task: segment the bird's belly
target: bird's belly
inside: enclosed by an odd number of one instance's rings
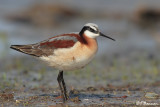
[[[66,71],[78,69],[82,68],[90,62],[94,57],[94,55],[89,56],[89,57],[85,55],[84,55],[77,57],[77,56],[73,54],[74,55],[69,55],[65,56],[67,55],[52,56],[46,57],[42,57],[41,59],[46,62],[51,66],[59,70],[64,70]]]
[[[97,51],[98,50],[91,50],[86,47],[82,47],[84,48],[81,48],[77,50],[76,48],[66,49],[62,49],[55,51],[53,55],[46,57],[45,56],[41,57],[42,60],[46,62],[51,66],[59,70],[63,70],[66,71],[78,69],[82,68],[90,62],[94,57]]]

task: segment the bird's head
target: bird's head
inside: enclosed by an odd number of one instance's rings
[[[95,38],[99,36],[102,36],[112,40],[114,41],[116,40],[112,38],[108,36],[107,36],[100,32],[97,25],[93,23],[87,23],[87,25],[86,23],[82,29],[79,34],[81,35],[79,36],[83,36],[84,33],[87,37],[91,38]]]

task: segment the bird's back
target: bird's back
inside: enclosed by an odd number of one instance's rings
[[[46,40],[42,41],[38,43],[26,45],[12,45],[11,48],[21,52],[27,54],[34,56],[40,57],[44,56],[48,56],[52,55],[55,50],[63,48],[69,48],[74,46],[77,41],[81,41],[81,39],[78,34],[74,33],[69,33],[71,34],[66,34],[55,36]]]

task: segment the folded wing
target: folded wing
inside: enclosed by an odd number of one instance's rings
[[[34,56],[40,57],[42,56],[46,56],[53,55],[53,53],[55,49],[64,48],[68,48],[73,47],[76,42],[80,39],[78,34],[63,34],[65,35],[61,35],[50,38],[49,39],[35,44],[23,45],[11,45],[11,48],[21,52],[27,54]]]

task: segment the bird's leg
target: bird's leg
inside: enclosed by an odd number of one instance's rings
[[[63,74],[62,76],[62,84],[64,91],[65,99],[68,100],[69,96],[68,97],[66,86],[63,78]]]
[[[69,99],[68,98],[68,97],[65,83],[63,77],[63,71],[59,71],[59,73],[57,79],[61,92],[63,98],[63,102],[64,102]]]

